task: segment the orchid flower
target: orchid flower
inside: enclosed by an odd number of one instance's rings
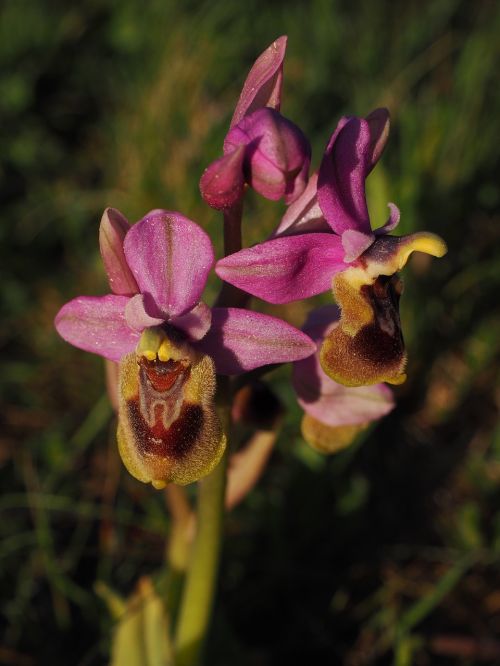
[[[385,226],[372,231],[365,194],[365,180],[379,159],[386,144],[389,128],[389,115],[386,109],[377,109],[366,118],[346,117],[341,119],[327,146],[317,177],[313,176],[308,186],[287,212],[272,239],[224,258],[217,263],[216,272],[226,282],[272,303],[285,303],[319,294],[331,288],[341,311],[339,324],[326,337],[321,349],[321,364],[328,377],[347,386],[373,385],[384,381],[394,384],[403,383],[406,358],[399,316],[399,298],[402,291],[402,283],[397,274],[405,265],[412,252],[419,251],[438,257],[445,255],[446,245],[442,239],[427,231],[400,237],[387,235],[399,222],[399,212],[395,204],[389,204],[390,216]]]
[[[133,227],[117,210],[107,209],[103,215],[100,231],[100,246],[112,293],[98,297],[79,297],[64,305],[56,316],[56,329],[63,338],[75,346],[120,363],[118,437],[119,449],[125,465],[132,475],[159,488],[170,482],[187,484],[208,474],[219,461],[225,447],[225,438],[214,404],[216,374],[237,374],[263,365],[300,359],[313,353],[316,347],[308,336],[279,319],[262,314],[236,308],[209,307],[200,300],[214,260],[212,244],[207,234],[196,224],[179,213],[154,209]]]
[[[305,412],[301,425],[303,437],[311,446],[322,453],[334,453],[349,445],[357,434],[367,427],[369,423],[382,417],[393,409],[394,403],[391,390],[383,384],[358,387],[346,387],[327,376],[321,367],[318,353],[293,363],[292,381],[299,404]],[[340,314],[337,305],[328,305],[311,311],[302,330],[319,344],[338,324]]]
[[[261,54],[248,74],[232,119],[230,129],[224,141],[224,155],[208,166],[200,179],[200,191],[205,201],[213,208],[223,210],[231,207],[242,198],[247,184],[264,197],[274,201],[284,197],[286,204],[293,202],[303,191],[307,183],[311,151],[308,140],[299,128],[280,114],[283,63],[286,47],[286,37],[280,37]]]

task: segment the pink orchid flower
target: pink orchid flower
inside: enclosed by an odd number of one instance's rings
[[[389,128],[389,115],[386,109],[378,109],[365,118],[347,117],[341,119],[327,146],[317,177],[313,176],[304,192],[290,207],[274,235],[270,240],[224,258],[217,263],[216,272],[222,279],[251,294],[273,303],[285,303],[319,294],[332,288],[341,312],[339,325],[327,336],[321,350],[321,362],[324,370],[333,380],[348,386],[377,384],[384,381],[397,384],[405,380],[404,370],[406,358],[399,317],[399,297],[402,291],[402,282],[395,274],[403,268],[412,252],[419,251],[438,257],[445,255],[446,245],[441,238],[428,232],[421,232],[401,237],[387,235],[399,222],[399,210],[390,203],[390,218],[384,226],[373,231],[370,224],[365,192],[365,180],[379,159],[386,144]]]
[[[347,387],[334,381],[322,369],[318,352],[293,364],[292,382],[300,405],[305,412],[301,426],[304,439],[314,448],[323,453],[334,453],[349,445],[355,436],[372,422],[389,413],[395,407],[391,390],[383,384],[358,387]],[[319,345],[338,324],[340,316],[339,308],[335,305],[327,305],[312,311],[302,329],[308,335]]]
[[[233,375],[267,364],[298,360],[313,353],[316,347],[308,336],[277,318],[237,308],[208,307],[200,299],[214,261],[212,244],[207,234],[196,224],[179,213],[162,210],[153,210],[132,227],[118,211],[109,208],[103,215],[100,231],[100,246],[112,293],[104,296],[76,298],[62,307],[55,319],[56,329],[63,338],[75,346],[120,363],[118,443],[124,463],[134,476],[161,488],[170,481],[182,484],[189,483],[209,473],[221,458],[225,445],[225,438],[214,405],[216,373]]]
[[[242,198],[247,184],[264,197],[274,201],[284,197],[285,203],[291,203],[301,194],[307,183],[311,152],[308,140],[299,128],[280,114],[283,67],[287,38],[283,36],[274,41],[258,58],[247,77],[232,119],[230,129],[224,141],[224,155],[208,166],[200,179],[200,191],[205,201],[213,208],[223,210],[229,208]]]

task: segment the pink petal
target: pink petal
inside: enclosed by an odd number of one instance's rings
[[[332,229],[325,219],[317,200],[317,186],[318,174],[312,174],[304,191],[293,203],[289,205],[280,223],[272,235],[272,238],[298,234],[308,232],[328,232]]]
[[[244,116],[259,108],[270,107],[279,110],[281,101],[281,95],[283,72],[283,62],[286,50],[287,36],[281,36],[266,49],[255,62],[248,75],[245,82],[231,122],[231,127],[238,123]]]
[[[385,148],[388,139],[390,127],[390,116],[389,111],[385,108],[378,108],[365,117],[369,127],[371,139],[371,147],[367,175],[374,167],[380,158]]]
[[[241,145],[235,149],[210,164],[204,172],[200,180],[200,190],[203,198],[208,205],[217,210],[223,210],[228,208],[235,204],[242,196],[244,191],[245,181],[243,171],[243,162],[245,155],[245,146]]]
[[[335,232],[341,234],[350,228],[368,235],[372,234],[365,194],[365,181],[371,167],[372,143],[369,124],[365,119],[354,118],[342,119],[343,124],[341,128],[338,127],[328,145],[321,163],[318,180],[318,200],[325,217]]]
[[[125,239],[124,248],[127,260],[142,293],[150,295],[165,319],[184,314],[193,308],[199,301],[214,260],[213,248],[209,236],[196,224],[179,213],[162,210],[155,210],[148,214],[130,230]]]
[[[253,295],[275,304],[286,303],[315,295],[330,289],[333,275],[347,267],[343,260],[344,251],[340,237],[330,233],[312,233],[273,239],[241,251],[221,259],[216,266],[216,272],[220,278]]]
[[[125,321],[125,308],[130,299],[126,296],[116,295],[108,295],[99,297],[79,297],[64,305],[55,318],[55,327],[61,337],[71,344],[79,348],[99,355],[116,362],[135,349],[140,337],[139,333],[130,329]]]
[[[156,308],[147,308],[147,296],[143,294],[135,294],[128,302],[125,308],[125,319],[130,329],[140,332],[147,328],[161,325],[164,321],[164,318],[152,316],[150,312]]]
[[[309,176],[310,158],[310,152],[309,154],[309,158],[304,161],[302,167],[297,175],[293,178],[289,178],[287,181],[287,185],[284,198],[286,204],[289,205],[298,199],[307,185]]]
[[[230,375],[237,374],[265,365],[293,361],[307,357],[316,351],[316,346],[307,335],[280,319],[252,311],[235,308],[212,308],[212,327],[205,337],[194,345],[211,356],[216,364],[217,373]]]
[[[130,226],[127,220],[118,210],[111,208],[107,208],[104,212],[101,221],[99,233],[99,241],[101,254],[108,277],[110,287],[113,293],[123,295],[129,295],[137,293],[139,289],[125,258],[123,246],[125,236],[129,230]]]
[[[295,363],[293,369],[292,381],[296,392],[299,404],[306,413],[328,426],[359,425],[367,423],[382,417],[391,411],[394,407],[394,401],[390,389],[383,384],[358,387],[347,387],[337,383],[325,375],[320,366],[318,358],[316,354],[309,358]]]
[[[345,253],[344,260],[349,263],[354,261],[356,259],[371,246],[375,239],[373,234],[368,235],[362,232],[357,231],[353,229],[349,229],[344,231],[341,237]]]
[[[387,203],[390,210],[389,218],[385,224],[381,227],[375,230],[374,233],[376,236],[386,234],[393,230],[399,223],[400,219],[400,211],[398,207],[393,203]]]
[[[204,337],[210,328],[212,318],[211,309],[205,303],[200,302],[191,310],[185,314],[180,316],[171,318],[169,322],[171,325],[183,331],[193,341],[199,340]]]

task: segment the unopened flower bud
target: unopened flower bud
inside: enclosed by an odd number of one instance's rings
[[[262,108],[245,117],[231,129],[226,138],[224,145],[225,155],[230,154],[240,145],[245,145],[244,176],[250,186],[263,196],[271,200],[278,200],[283,197],[288,204],[294,201],[303,191],[307,184],[311,153],[310,145],[306,137],[298,127],[275,110],[268,108]]]
[[[208,205],[217,210],[223,210],[229,208],[237,202],[242,196],[244,192],[245,183],[243,169],[243,162],[245,155],[245,147],[242,144],[230,152],[210,164],[204,172],[200,180],[200,191],[203,198]]]

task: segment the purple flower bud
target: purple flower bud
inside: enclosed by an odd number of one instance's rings
[[[245,178],[249,185],[264,197],[274,201],[283,197],[288,205],[300,196],[307,184],[311,153],[310,145],[306,137],[298,127],[275,110],[268,108],[262,108],[245,117],[229,131],[224,144],[224,151],[226,155],[242,144],[246,147],[244,165]]]
[[[223,210],[228,208],[235,204],[242,196],[244,191],[245,183],[243,171],[243,162],[245,155],[245,147],[242,144],[235,149],[210,164],[204,172],[200,180],[200,191],[203,198],[208,205],[217,210]]]

